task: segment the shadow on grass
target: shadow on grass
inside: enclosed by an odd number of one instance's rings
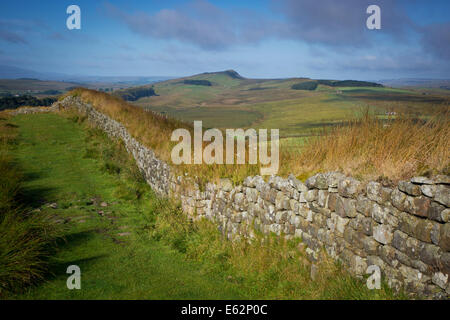
[[[49,262],[49,266],[47,275],[45,277],[46,281],[49,281],[58,277],[62,275],[67,276],[66,271],[68,266],[72,265],[76,265],[84,270],[89,267],[90,263],[97,260],[109,256],[106,254],[99,254],[94,256],[70,261],[62,261],[57,258],[51,258]],[[94,229],[79,232],[60,237],[56,241],[56,250],[59,251],[70,252],[70,250],[83,245],[92,238],[95,237],[96,230]]]
[[[36,208],[40,207],[46,203],[50,195],[54,189],[52,188],[24,187],[18,196],[18,199],[23,206],[31,208]]]

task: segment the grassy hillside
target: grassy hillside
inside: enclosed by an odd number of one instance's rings
[[[203,120],[205,126],[226,128],[249,127],[280,128],[282,137],[308,136],[322,126],[332,126],[354,116],[363,107],[369,107],[382,118],[388,112],[405,113],[412,114],[417,117],[426,117],[449,105],[450,96],[434,91],[426,91],[388,88],[372,83],[365,82],[324,80],[318,81],[305,78],[279,79],[249,79],[237,76],[233,70],[232,76],[226,72],[208,73],[157,83],[153,87],[158,96],[139,99],[133,104],[185,121]],[[186,85],[183,80],[200,81],[209,81],[212,86]],[[320,84],[313,90],[295,90],[296,86],[304,86],[314,82]]]

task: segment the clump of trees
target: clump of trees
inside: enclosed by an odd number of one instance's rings
[[[315,81],[305,81],[307,82],[303,82],[292,85],[292,87],[291,88],[295,90],[308,90],[312,91],[316,89],[318,85],[319,84]]]
[[[56,98],[50,97],[39,99],[30,95],[24,95],[22,96],[9,96],[0,98],[0,110],[11,109],[16,109],[22,106],[49,106],[58,100]]]
[[[153,88],[154,87],[141,87],[139,88],[132,88],[121,91],[116,91],[114,94],[119,96],[123,99],[127,101],[135,101],[141,98],[145,97],[156,96],[156,94]]]
[[[212,86],[212,83],[210,81],[206,80],[190,80],[188,79],[183,81],[184,84],[193,85],[210,86]]]
[[[320,84],[335,87],[383,87],[383,85],[377,83],[364,81],[350,80],[336,81],[338,80],[318,80],[317,82]]]

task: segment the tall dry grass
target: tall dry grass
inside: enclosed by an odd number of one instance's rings
[[[84,101],[91,103],[97,110],[122,123],[133,137],[154,151],[157,156],[168,163],[172,165],[171,156],[172,148],[178,143],[170,141],[172,133],[175,129],[182,128],[186,129],[191,133],[192,141],[194,136],[192,126],[184,122],[169,118],[147,111],[142,108],[132,105],[117,97],[104,93],[93,90],[78,88],[68,93],[68,95],[78,96]],[[182,175],[185,173],[194,178],[200,186],[204,185],[207,181],[213,181],[225,177],[231,178],[236,183],[242,181],[246,176],[259,174],[259,165],[243,165],[233,164],[216,165],[196,164],[187,165],[183,164],[172,167],[178,175]],[[204,148],[208,143],[204,143]]]
[[[448,173],[449,169],[450,112],[448,107],[440,109],[439,113],[422,121],[407,115],[400,115],[390,119],[379,119],[367,109],[363,114],[332,128],[324,128],[320,134],[310,138],[301,150],[292,151],[287,148],[280,148],[280,175],[287,175],[292,173],[302,179],[320,171],[338,170],[364,180],[384,177],[394,181],[424,174]],[[172,149],[177,142],[170,142],[171,133],[178,128],[184,128],[190,131],[193,137],[193,128],[189,124],[146,111],[109,94],[87,89],[79,88],[67,94],[80,96],[83,100],[91,103],[99,111],[122,123],[135,138],[154,151],[158,157],[172,165],[170,154]],[[180,176],[187,173],[201,185],[206,182],[225,177],[231,178],[235,183],[241,182],[246,176],[259,174],[260,165],[210,165],[202,164],[200,165],[184,165],[172,166]]]
[[[400,115],[395,118],[387,119],[378,118],[367,110],[360,117],[347,121],[336,127],[325,130],[317,137],[310,138],[302,151],[297,157],[297,163],[293,169],[300,173],[307,171],[311,172],[337,170],[365,179],[375,179],[383,177],[394,181],[409,178],[415,175],[428,175],[440,173],[449,174],[450,152],[450,113],[448,108],[434,115],[427,120],[419,119],[406,115]]]

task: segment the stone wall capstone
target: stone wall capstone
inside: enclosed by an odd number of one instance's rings
[[[272,232],[287,238],[300,237],[305,245],[308,258],[313,262],[318,260],[323,249],[332,257],[340,261],[353,275],[362,276],[370,265],[379,265],[383,277],[391,288],[434,299],[448,299],[450,295],[450,176],[417,177],[401,182],[395,187],[390,187],[374,181],[364,183],[338,172],[320,173],[302,182],[291,175],[287,178],[272,175],[267,182],[260,176],[247,177],[242,185],[233,186],[228,179],[221,179],[219,184],[208,183],[203,191],[187,177],[176,176],[170,166],[157,158],[153,151],[144,146],[131,136],[123,125],[96,110],[91,104],[83,102],[79,97],[69,96],[53,105],[57,109],[73,108],[87,115],[88,120],[111,136],[122,140],[128,152],[132,154],[139,168],[149,185],[160,195],[173,197],[180,200],[184,212],[193,219],[206,218],[216,223],[220,231],[229,239],[254,238],[257,231],[267,234]]]

